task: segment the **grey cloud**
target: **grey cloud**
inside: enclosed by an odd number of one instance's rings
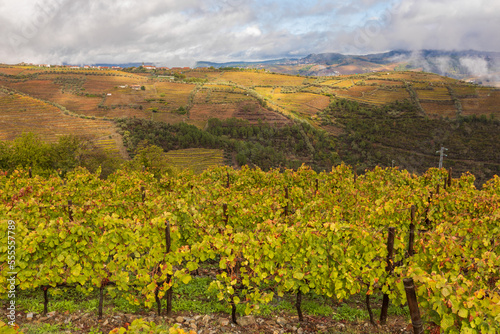
[[[342,31],[351,18],[371,15],[367,11],[387,2],[382,0],[316,1],[304,1],[186,0],[152,0],[144,2],[139,0],[40,0],[34,4],[29,0],[19,0],[1,8],[0,19],[3,35],[0,39],[0,62],[18,62],[22,61],[59,63],[63,62],[76,63],[148,61],[171,66],[191,65],[197,60],[226,61],[241,59],[255,60],[333,51],[364,53],[399,48],[476,49],[500,51],[496,34],[500,29],[500,22],[496,17],[500,9],[500,2],[493,0],[468,1],[462,0],[401,0],[391,10],[379,14],[380,19],[369,21],[365,26],[355,30]],[[307,30],[289,31],[298,22],[308,22]],[[462,66],[480,69],[480,65],[465,60]],[[37,12],[35,4],[44,8],[45,16]],[[35,25],[35,32],[29,33],[29,27]],[[27,17],[19,13],[31,13]],[[445,58],[442,66],[447,67]]]
[[[472,51],[447,51],[415,51],[408,55],[403,53],[390,59],[395,62],[406,62],[417,68],[421,68],[425,71],[462,79],[470,77],[497,82],[500,80],[500,54],[496,53],[483,53]]]
[[[462,49],[475,49],[493,51],[500,51],[500,45],[497,34],[500,29],[500,21],[498,15],[500,4],[497,0],[481,0],[477,1],[461,0],[403,0],[384,13],[381,13],[382,18],[363,27],[352,33],[348,32],[338,37],[345,43],[349,44],[351,39],[350,47],[362,51],[382,51],[401,48],[417,50],[422,49],[443,49],[447,50]],[[356,39],[363,42],[356,43]]]

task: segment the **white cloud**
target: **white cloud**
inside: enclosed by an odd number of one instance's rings
[[[262,33],[258,26],[254,25],[246,28],[243,32],[244,35],[253,36],[261,36],[262,34]]]
[[[460,59],[460,62],[462,66],[466,67],[468,71],[471,75],[483,77],[483,76],[487,76],[489,73],[488,67],[488,63],[485,59],[477,57],[465,57]]]

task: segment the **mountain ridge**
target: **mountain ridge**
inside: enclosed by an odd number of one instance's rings
[[[280,73],[314,76],[342,75],[395,70],[420,70],[454,78],[475,81],[483,84],[500,86],[500,52],[469,50],[458,51],[432,50],[423,49],[418,51],[399,50],[361,55],[352,55],[337,53],[313,53],[301,58],[284,58],[262,61],[235,61],[222,63],[202,61],[197,62],[195,67],[210,67],[219,68],[228,67],[261,68]]]

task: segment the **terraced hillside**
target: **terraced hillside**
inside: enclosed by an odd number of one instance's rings
[[[152,119],[173,123],[184,121],[203,128],[209,117],[229,118],[234,117],[255,122],[259,119],[271,123],[286,124],[290,118],[302,118],[314,123],[315,115],[326,108],[331,101],[337,98],[346,99],[369,105],[382,105],[410,98],[421,107],[421,111],[430,118],[455,117],[462,115],[490,116],[499,112],[500,90],[477,86],[431,73],[415,72],[380,72],[349,76],[323,77],[306,77],[270,73],[256,70],[235,70],[229,71],[202,69],[177,71],[175,82],[162,74],[173,73],[134,73],[106,70],[71,70],[64,68],[44,69],[26,66],[0,66],[0,86],[27,94],[33,97],[59,104],[75,114],[100,118],[133,117]]]
[[[58,137],[65,135],[78,134],[82,134],[107,151],[117,156],[124,156],[124,150],[120,135],[116,132],[114,124],[108,120],[104,120],[78,117],[64,114],[59,108],[34,98],[14,93],[0,92],[0,104],[1,108],[0,117],[0,140],[12,140],[24,132],[35,132],[41,136],[45,141],[53,143],[57,141]]]
[[[52,117],[67,125],[69,119],[89,122],[92,126],[73,126],[71,132],[78,134],[94,133],[111,147],[110,134],[98,133],[93,126],[110,126],[109,133],[113,132],[111,122],[99,123],[109,119],[131,117],[174,124],[185,123],[207,130],[209,118],[225,120],[233,118],[244,120],[252,127],[264,123],[280,128],[291,126],[297,121],[306,122],[317,129],[321,129],[337,138],[336,150],[344,161],[358,165],[360,169],[370,168],[376,165],[392,165],[394,160],[399,166],[418,171],[436,161],[435,152],[443,145],[452,147],[457,141],[461,143],[453,154],[458,170],[480,170],[485,178],[500,169],[500,157],[493,156],[486,151],[495,145],[488,133],[496,133],[500,116],[500,89],[476,85],[430,73],[411,71],[372,72],[359,75],[312,77],[271,73],[263,70],[217,69],[169,69],[147,71],[141,68],[123,71],[109,70],[54,68],[49,69],[30,66],[10,66],[0,65],[0,87],[20,98],[33,100],[42,105],[44,101],[54,104]],[[0,132],[4,134],[2,138],[9,138],[22,131],[45,132],[36,119],[40,117],[42,124],[46,123],[41,112],[28,116],[33,122],[19,122],[23,115],[10,116],[32,107],[13,107],[5,98],[0,104],[0,113],[5,120],[0,125]],[[421,134],[414,131],[400,132],[402,124],[413,124],[418,127],[423,126]],[[357,103],[355,109],[348,105],[330,113],[331,105],[345,102]],[[306,137],[298,146],[310,147]],[[476,127],[477,121],[482,122],[481,129],[474,132]],[[385,149],[376,154],[372,152],[376,147]],[[382,128],[387,132],[367,133]],[[403,111],[394,106],[398,104],[406,106]],[[68,115],[73,115],[95,119],[74,118]],[[462,124],[470,124],[460,133]],[[280,142],[279,137],[269,141]],[[310,155],[318,153],[310,149]],[[450,138],[459,138],[451,143]],[[371,128],[368,132],[361,127]]]
[[[185,169],[188,167],[196,173],[199,173],[206,169],[217,166],[220,166],[224,164],[223,151],[218,149],[203,149],[192,148],[188,149],[174,150],[168,152],[165,154],[169,162],[175,168],[180,170]]]

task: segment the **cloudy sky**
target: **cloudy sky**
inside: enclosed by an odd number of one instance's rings
[[[369,0],[174,0],[0,0],[0,63],[12,63],[25,62],[58,64],[65,63],[77,64],[147,62],[168,66],[192,66],[197,61],[260,60],[304,56],[311,53],[334,52],[363,54],[404,48],[412,50],[425,49],[500,51],[500,37],[499,0],[395,0],[391,1]]]

